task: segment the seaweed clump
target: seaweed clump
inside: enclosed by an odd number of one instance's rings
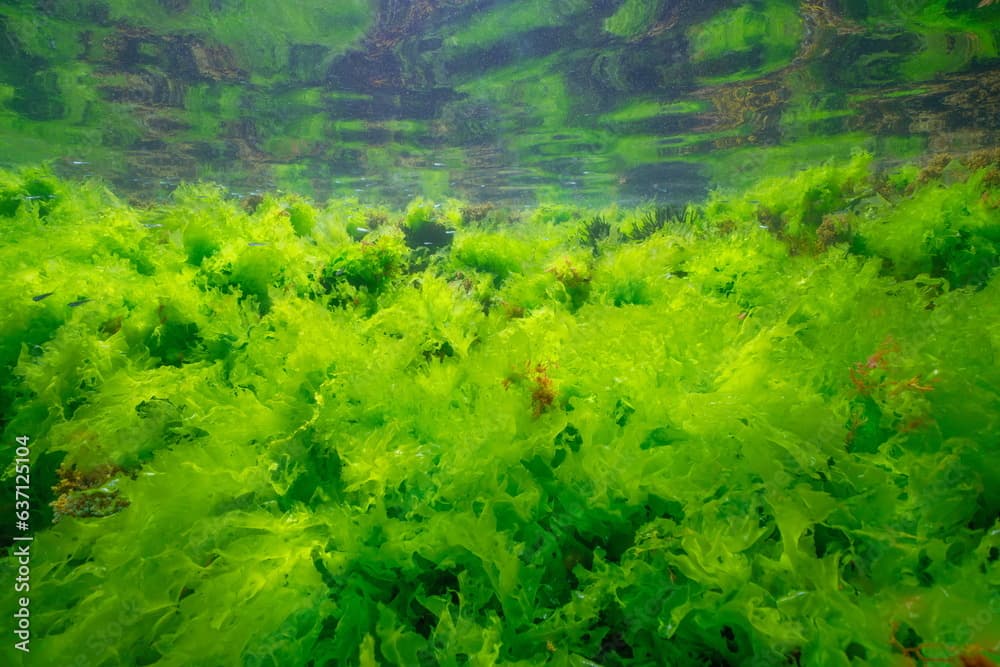
[[[129,500],[121,495],[121,490],[117,486],[119,480],[128,473],[114,464],[103,464],[83,472],[75,467],[60,467],[58,473],[60,480],[52,489],[57,497],[51,504],[53,511],[53,524],[65,517],[86,518],[105,517],[118,513],[130,505]]]
[[[460,203],[419,201],[396,213],[344,199],[319,206],[294,198],[264,196],[249,212],[211,186],[186,186],[156,209],[134,209],[97,184],[53,183],[52,200],[21,200],[12,216],[0,215],[0,371],[0,408],[6,438],[29,432],[38,478],[62,464],[54,484],[56,525],[38,527],[32,559],[33,660],[67,665],[85,645],[95,664],[156,664],[166,659],[221,664],[341,665],[576,664],[831,664],[995,660],[996,619],[968,611],[989,609],[1000,578],[1000,475],[992,448],[1000,419],[1000,298],[996,163],[987,155],[919,183],[919,164],[873,175],[869,156],[857,155],[674,210],[544,207],[516,222],[495,209],[478,220]],[[430,224],[454,231],[452,243],[425,248],[414,230]],[[37,172],[0,176],[4,192],[24,193]],[[20,565],[9,557],[0,566],[11,581]]]

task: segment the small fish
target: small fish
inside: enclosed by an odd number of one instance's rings
[[[362,233],[369,233],[370,229],[362,227],[355,227],[356,231]]]
[[[258,242],[248,242],[247,246],[252,247],[261,247],[269,245],[268,243]]]
[[[92,299],[86,297],[79,300],[71,302],[67,305],[70,307],[77,307],[86,303],[92,301]]]
[[[163,227],[163,224],[159,223],[147,223],[143,224],[143,226],[148,229],[155,229]]]
[[[48,292],[46,293],[40,294],[32,297],[32,301],[38,302],[54,294],[54,292]]]

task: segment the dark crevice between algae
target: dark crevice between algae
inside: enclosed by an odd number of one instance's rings
[[[320,207],[299,196],[275,194],[238,203],[213,185],[182,185],[164,205],[131,208],[97,182],[71,183],[34,169],[0,174],[0,282],[5,304],[0,322],[1,401],[5,442],[30,433],[33,492],[32,660],[63,665],[84,646],[92,664],[417,665],[511,664],[688,665],[995,664],[1000,630],[997,438],[1000,427],[1000,281],[1000,153],[987,151],[876,170],[865,153],[681,206],[592,209],[554,204],[527,211],[416,199],[401,213],[339,199]],[[5,471],[3,505],[11,515],[16,477]]]

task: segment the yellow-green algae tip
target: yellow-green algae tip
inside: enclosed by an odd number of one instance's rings
[[[865,154],[685,206],[592,211],[556,206],[518,213],[489,205],[417,200],[403,213],[341,199],[322,206],[285,194],[234,201],[215,185],[184,185],[163,206],[128,207],[101,184],[64,182],[39,169],[0,174],[0,366],[4,442],[31,437],[31,664],[254,665],[407,665],[886,664],[902,660],[995,663],[1000,634],[997,433],[1000,428],[1000,284],[996,279],[1000,172],[995,151],[876,171]],[[20,564],[13,554],[3,560],[3,579],[13,582]],[[7,640],[3,664],[30,664]],[[19,593],[6,586],[2,608],[14,610]],[[3,472],[9,499],[17,483],[12,465]]]

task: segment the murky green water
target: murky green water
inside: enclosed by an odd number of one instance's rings
[[[179,181],[205,178],[220,181],[239,194],[274,187],[318,196],[355,193],[400,204],[417,195],[521,203],[564,199],[590,203],[699,200],[712,185],[740,186],[763,172],[777,173],[863,147],[889,162],[928,152],[959,152],[996,145],[1000,128],[1000,7],[961,1],[678,2],[662,0],[452,1],[350,0],[299,3],[202,0],[79,2],[4,2],[0,10],[0,158],[6,165],[55,159],[62,174],[107,176],[124,192],[149,197],[171,190]]]

